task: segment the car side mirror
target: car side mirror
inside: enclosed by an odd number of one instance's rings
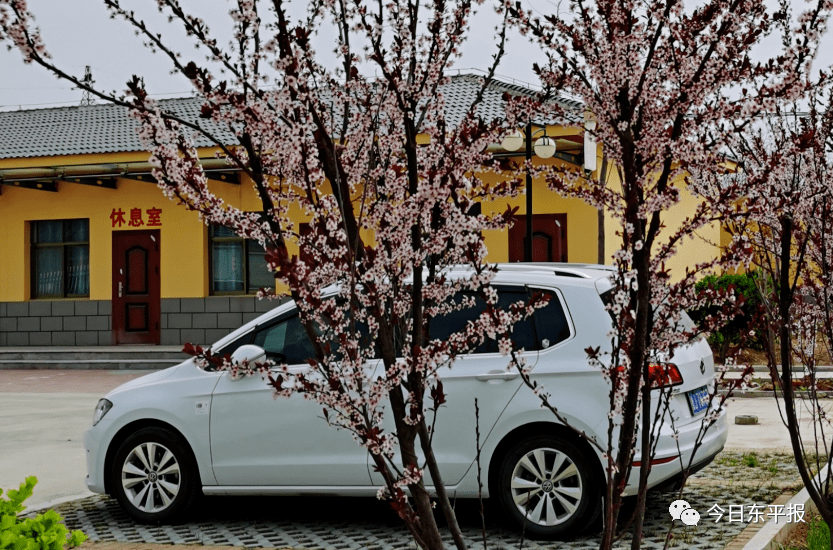
[[[239,347],[231,356],[232,361],[235,363],[246,361],[250,364],[263,361],[266,359],[266,352],[262,347],[254,345],[248,344]],[[236,380],[243,378],[243,374],[236,376],[232,376],[231,379]]]

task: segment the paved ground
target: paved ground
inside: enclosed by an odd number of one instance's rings
[[[56,506],[70,528],[83,530],[95,541],[128,543],[189,544],[275,548],[411,550],[415,546],[403,533],[401,523],[386,503],[370,498],[232,497],[206,497],[190,517],[180,524],[159,526],[135,524],[111,499],[95,496]],[[701,514],[701,523],[694,527],[676,526],[673,535],[676,547],[707,550],[722,550],[748,526],[746,521],[729,521],[726,516],[716,522],[707,513],[715,504],[728,511],[731,506],[755,506],[766,515],[769,506],[784,490],[793,491],[799,477],[790,456],[784,455],[766,457],[739,453],[724,453],[716,462],[692,480],[685,493],[686,501]],[[669,526],[668,505],[678,498],[675,493],[652,493],[649,497],[642,549],[661,548]],[[518,548],[520,534],[504,524],[503,516],[494,504],[487,501],[485,516],[488,548]],[[468,545],[473,550],[483,548],[481,521],[477,501],[459,501],[456,505],[458,518]],[[571,541],[524,541],[524,548],[548,550],[588,550],[598,548],[599,525],[587,534],[578,535]],[[629,543],[623,541],[617,548],[629,548]]]
[[[96,401],[109,390],[144,373],[121,371],[0,371],[0,488],[14,488],[28,475],[37,475],[40,481],[29,504],[31,510],[55,504],[72,528],[81,528],[97,541],[279,547],[360,548],[410,548],[413,544],[401,536],[401,527],[386,505],[372,499],[271,498],[261,499],[207,498],[193,520],[174,527],[150,527],[135,525],[109,498],[90,495],[84,485],[85,467],[82,437],[90,422]],[[730,425],[728,447],[739,452],[727,453],[696,479],[686,497],[702,514],[715,503],[767,505],[786,488],[797,483],[789,455],[768,457],[750,468],[740,453],[752,449],[769,453],[789,450],[789,439],[772,398],[739,398],[729,401],[730,419],[739,414],[756,414],[760,419],[759,426]],[[746,525],[722,522],[714,527],[703,522],[696,528],[678,531],[681,543],[690,548],[721,548]],[[648,548],[663,538],[667,522],[667,506],[674,496],[658,494],[651,501]],[[480,519],[473,503],[458,504],[467,536],[476,548],[480,535]],[[489,523],[490,540],[497,546],[517,547],[517,534],[498,523]],[[592,536],[567,544],[532,545],[549,548],[592,548],[598,544]]]
[[[112,389],[147,372],[115,371],[78,371],[0,370],[0,489],[16,488],[29,475],[36,475],[39,481],[32,498],[27,502],[34,506],[44,506],[69,498],[91,495],[84,482],[86,474],[85,453],[83,445],[83,433],[91,424],[94,408],[99,398]]]

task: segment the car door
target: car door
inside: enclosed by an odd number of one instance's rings
[[[296,394],[288,398],[274,398],[272,388],[259,376],[247,376],[234,381],[227,372],[220,379],[213,393],[210,423],[210,433],[213,469],[219,485],[254,486],[353,486],[369,484],[365,451],[352,439],[349,433],[331,428],[324,419],[321,405]],[[310,368],[306,360],[314,354],[296,312],[291,312],[276,321],[257,327],[247,342],[263,347],[271,359],[285,358],[291,372],[305,371]]]
[[[440,368],[437,374],[442,383],[447,402],[439,408],[433,440],[433,448],[443,480],[446,485],[454,485],[460,481],[471,465],[476,455],[476,420],[474,398],[478,398],[480,442],[481,447],[503,411],[522,384],[519,373],[507,369],[509,358],[499,354],[496,341],[488,340],[471,353],[457,358],[453,365]],[[450,334],[464,329],[467,322],[478,317],[485,307],[485,303],[479,299],[476,306],[433,319],[431,325],[431,338],[445,340]],[[513,332],[513,339],[516,349],[524,348],[528,364],[533,365],[537,362],[537,347],[532,318],[516,323]],[[499,307],[505,309],[512,303],[529,300],[525,287],[499,287]],[[375,484],[381,484],[383,480],[378,472],[373,471],[371,475]],[[386,416],[386,430],[393,430],[393,421]],[[426,483],[434,485],[426,469]],[[434,420],[429,415],[429,423]]]

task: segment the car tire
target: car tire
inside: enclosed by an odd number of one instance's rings
[[[111,470],[111,486],[116,499],[124,510],[136,520],[145,523],[158,523],[169,522],[181,516],[190,508],[200,491],[199,473],[189,445],[179,434],[161,427],[147,427],[139,430],[129,436],[120,446],[114,457]]]
[[[505,455],[500,466],[497,481],[497,495],[502,507],[509,518],[533,538],[546,539],[564,538],[576,535],[590,526],[597,518],[601,508],[601,496],[600,473],[597,461],[573,442],[559,436],[543,435],[523,439],[511,447]]]

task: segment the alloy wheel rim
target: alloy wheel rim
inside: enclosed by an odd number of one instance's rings
[[[128,454],[123,465],[121,479],[125,495],[135,508],[147,513],[158,513],[168,508],[173,502],[181,488],[181,477],[179,464],[173,453],[163,445],[151,442],[146,442],[137,446]]]
[[[516,464],[511,476],[510,487],[512,499],[520,513],[530,521],[540,526],[553,526],[563,523],[574,515],[582,498],[583,488],[581,477],[576,465],[570,457],[561,451],[550,448],[539,448],[526,453]]]

